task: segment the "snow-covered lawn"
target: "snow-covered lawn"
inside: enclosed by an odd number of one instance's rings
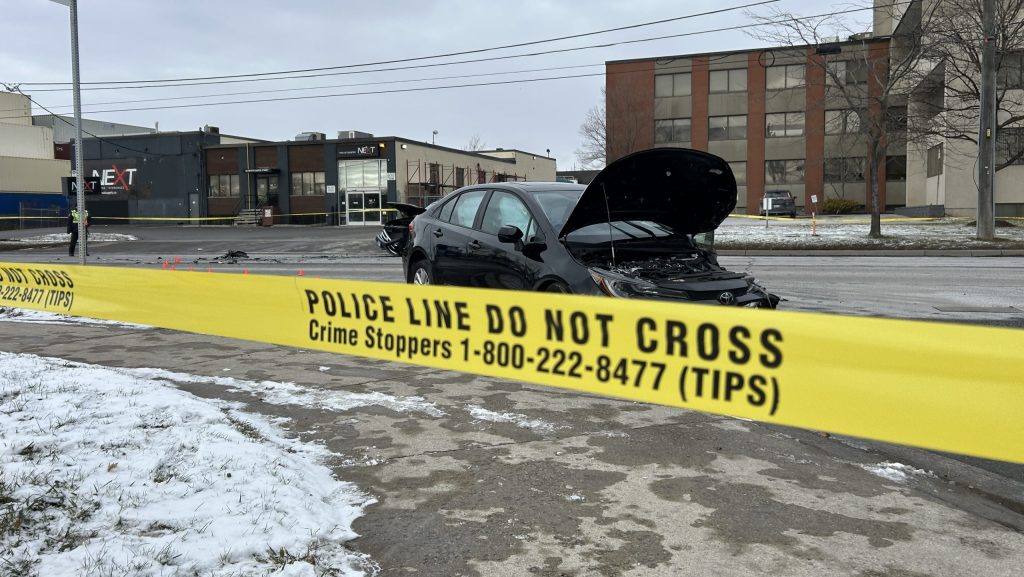
[[[51,233],[45,234],[8,239],[4,239],[4,242],[31,244],[37,245],[42,244],[68,244],[70,239],[70,234],[66,233]],[[88,239],[90,243],[95,242],[103,242],[134,241],[139,239],[133,235],[116,233],[104,233],[90,232]]]
[[[175,388],[162,379],[141,377],[139,372],[0,351],[0,574],[14,576],[127,575],[136,576],[361,575],[377,571],[369,558],[346,550],[345,543],[355,537],[350,525],[373,500],[349,483],[337,481],[323,463],[327,450],[286,437],[278,425],[261,416],[245,413],[234,403],[200,399]]]
[[[976,240],[976,226],[964,219],[947,218],[943,219],[911,221],[899,219],[882,219],[881,228],[883,239],[868,239],[869,223],[865,217],[851,216],[840,218],[828,217],[817,222],[815,227],[809,219],[770,218],[766,228],[764,219],[731,217],[715,231],[715,245],[720,249],[794,248],[799,249],[977,249],[1024,248],[1024,221],[1012,220],[1013,225],[995,228],[997,240],[988,242]]]

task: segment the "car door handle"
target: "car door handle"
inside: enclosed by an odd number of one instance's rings
[[[478,249],[482,246],[480,242],[476,240],[472,241],[468,243],[469,248],[474,249]]]
[[[436,229],[432,232],[434,236],[440,238],[442,235],[443,237],[443,231],[440,229]]]

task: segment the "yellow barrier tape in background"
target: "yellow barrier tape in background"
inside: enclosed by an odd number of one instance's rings
[[[937,323],[667,303],[657,301],[289,277],[71,266],[0,263],[0,304],[136,323],[185,331],[396,361],[506,378],[641,401],[934,449],[1024,463],[1024,331]]]

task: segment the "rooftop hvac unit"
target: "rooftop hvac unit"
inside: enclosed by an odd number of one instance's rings
[[[349,130],[343,131],[338,131],[337,136],[338,140],[355,139],[368,139],[373,138],[374,135],[371,133],[359,131]]]
[[[302,132],[295,136],[295,141],[316,141],[325,140],[325,134],[321,132]]]
[[[857,41],[869,39],[873,37],[873,32],[862,32],[858,33],[849,36],[849,41]]]
[[[211,134],[219,134],[219,127],[215,126],[205,125],[203,128],[203,132]]]

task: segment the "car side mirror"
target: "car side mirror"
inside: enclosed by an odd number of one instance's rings
[[[519,241],[523,238],[523,231],[514,226],[503,226],[499,228],[497,235],[499,242],[506,243],[515,243]]]

